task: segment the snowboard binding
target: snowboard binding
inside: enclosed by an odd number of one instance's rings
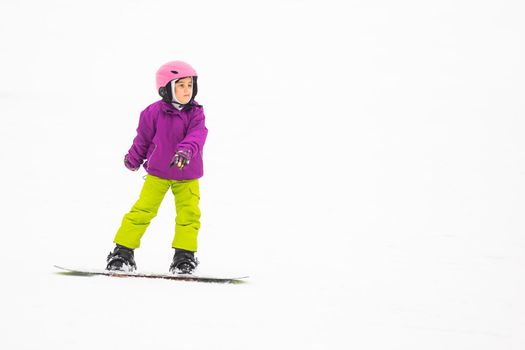
[[[199,263],[195,257],[193,252],[181,249],[175,249],[175,253],[169,271],[174,274],[192,274]]]
[[[138,269],[134,260],[134,250],[117,244],[113,251],[114,252],[110,252],[107,258],[107,263],[106,270],[111,271],[115,271],[132,272]]]

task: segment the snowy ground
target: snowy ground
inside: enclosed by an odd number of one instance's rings
[[[0,4],[0,130],[2,247],[0,261],[2,268],[0,349],[287,349],[520,350],[525,348],[525,223],[525,130],[524,5],[519,1],[259,1],[57,1],[3,0]],[[139,195],[144,173],[131,173],[122,166],[122,157],[130,146],[141,110],[155,100],[154,73],[160,64],[172,59],[187,60],[199,70],[199,101],[205,106],[209,136],[205,150],[206,174],[201,183],[203,217],[199,253],[202,270],[251,275],[249,283],[238,285],[203,284],[158,280],[70,277],[55,274],[53,263],[102,267],[122,217]],[[170,264],[174,204],[168,195],[136,254],[140,269],[164,272]]]

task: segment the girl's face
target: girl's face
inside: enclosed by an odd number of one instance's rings
[[[193,80],[192,77],[187,77],[179,80],[175,83],[175,96],[178,102],[182,104],[187,104],[190,100],[192,96],[193,90],[193,83],[192,85]]]

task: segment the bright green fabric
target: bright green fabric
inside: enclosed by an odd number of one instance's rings
[[[172,243],[172,247],[197,252],[197,238],[200,227],[200,219],[201,213],[199,207],[200,192],[199,189],[199,183],[197,179],[180,181],[164,179],[150,175],[147,176],[139,198],[130,211],[124,217],[121,225],[113,241],[117,244],[134,249],[139,247],[141,239],[152,219],[156,216],[161,203],[167,191],[171,188],[175,198],[176,211],[175,228],[175,235]]]

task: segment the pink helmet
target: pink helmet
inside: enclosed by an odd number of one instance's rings
[[[192,77],[197,77],[197,72],[188,64],[182,61],[171,61],[161,66],[158,70],[156,74],[156,83],[157,91],[166,86],[169,82],[173,80],[191,76]]]

